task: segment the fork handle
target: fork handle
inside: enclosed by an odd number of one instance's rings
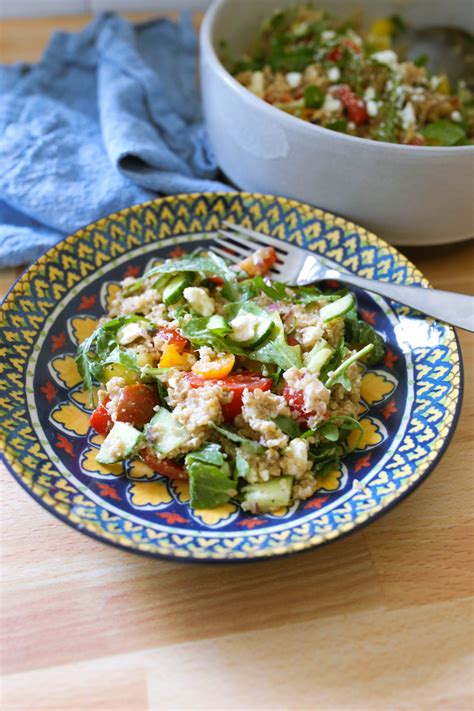
[[[332,270],[328,270],[324,278],[331,279],[336,279],[347,284],[359,287],[391,299],[405,305],[416,309],[422,313],[474,333],[474,297],[464,294],[434,289],[399,285],[366,279],[361,277]]]

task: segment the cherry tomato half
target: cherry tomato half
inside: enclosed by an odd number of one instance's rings
[[[135,383],[137,384],[127,385],[122,388],[120,392],[117,407],[117,421],[130,423],[136,427],[143,427],[153,416],[155,407],[160,404],[158,393],[150,387],[141,383]]]
[[[113,422],[105,406],[110,399],[108,396],[96,407],[89,420],[91,426],[98,434],[105,435],[109,432],[113,425]]]
[[[143,461],[154,471],[171,479],[175,479],[188,480],[188,475],[184,466],[171,459],[159,460],[156,455],[147,448],[144,448],[140,451],[140,455]]]
[[[182,336],[177,330],[165,327],[160,327],[156,332],[166,343],[175,345],[176,349],[181,352],[185,350],[189,343],[187,339]]]
[[[226,421],[231,420],[241,412],[242,408],[242,396],[245,389],[252,391],[259,389],[263,391],[271,390],[272,384],[271,378],[266,378],[254,373],[237,373],[221,379],[205,379],[194,373],[190,372],[185,374],[192,388],[199,388],[206,384],[219,384],[226,390],[232,394],[232,398],[229,402],[222,405],[223,416]]]

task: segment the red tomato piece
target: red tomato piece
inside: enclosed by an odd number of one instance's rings
[[[366,124],[369,120],[369,116],[365,107],[362,99],[356,95],[348,85],[342,85],[337,89],[337,93],[347,112],[350,121],[351,121],[357,125],[361,125]]]
[[[297,416],[297,419],[301,422],[307,424],[310,417],[315,415],[316,413],[306,410],[304,403],[304,391],[285,386],[282,393],[292,413]]]
[[[105,406],[110,399],[108,396],[96,407],[89,420],[91,426],[98,434],[105,435],[109,432],[113,425],[112,419]]]
[[[245,389],[252,391],[259,389],[266,392],[272,388],[272,380],[253,373],[237,373],[226,377],[220,380],[208,379],[207,380],[191,372],[185,374],[192,388],[199,388],[206,384],[219,384],[226,390],[232,394],[232,398],[229,402],[222,405],[223,418],[227,421],[232,419],[240,413],[242,409],[242,394]]]
[[[258,249],[251,255],[240,262],[239,262],[238,266],[250,276],[254,276],[266,274],[277,260],[278,256],[274,248],[272,247],[263,247]]]
[[[218,286],[222,286],[224,284],[224,280],[219,276],[217,275],[213,275],[209,277],[209,280],[213,283]]]
[[[159,460],[155,454],[149,448],[144,448],[140,451],[140,455],[143,461],[154,471],[171,479],[175,479],[188,480],[188,475],[184,466],[171,459]]]
[[[343,44],[354,52],[358,54],[362,53],[361,52],[361,47],[352,40],[348,38],[343,38],[342,42]]]
[[[295,346],[299,345],[299,342],[295,337],[291,336],[287,336],[287,341],[290,346]]]
[[[325,59],[329,61],[335,62],[339,62],[342,58],[342,49],[339,47],[334,47],[325,55]]]
[[[165,327],[160,327],[156,332],[166,343],[175,345],[177,349],[181,352],[185,350],[189,343],[187,339],[182,336],[177,330]]]
[[[425,146],[425,141],[423,137],[418,135],[414,135],[408,142],[407,145],[421,146]]]
[[[139,383],[124,386],[120,392],[117,407],[117,421],[130,423],[136,427],[143,427],[153,416],[154,412],[154,408],[160,404],[159,398],[157,392],[146,384]]]

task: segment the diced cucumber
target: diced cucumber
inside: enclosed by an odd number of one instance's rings
[[[214,315],[210,317],[207,326],[208,330],[219,335],[225,335],[231,332],[232,329],[221,315]]]
[[[117,376],[124,379],[126,386],[138,382],[140,379],[140,374],[139,372],[119,363],[109,363],[103,367],[103,381],[108,382],[112,378]]]
[[[305,364],[308,371],[317,374],[319,373],[321,369],[332,356],[335,350],[323,339],[317,343],[309,353],[305,355]]]
[[[246,486],[242,490],[245,502],[250,511],[255,512],[267,512],[290,505],[293,481],[293,477],[289,476],[282,476],[269,480],[271,481]]]
[[[176,420],[172,413],[164,408],[160,408],[145,428],[145,436],[157,453],[165,456],[176,449],[189,440],[190,435],[187,429]]]
[[[116,463],[130,457],[135,453],[143,438],[143,434],[129,423],[117,421],[114,425],[102,444],[96,458],[97,462],[101,464],[107,465]]]
[[[177,302],[181,297],[185,288],[191,285],[194,280],[194,275],[188,272],[184,272],[177,275],[170,280],[163,289],[163,303],[168,306]]]
[[[337,300],[329,303],[320,309],[320,316],[323,322],[328,322],[344,315],[355,305],[355,299],[352,293],[349,293]]]

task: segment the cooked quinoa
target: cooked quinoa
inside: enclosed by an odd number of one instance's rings
[[[414,61],[405,61],[393,48],[394,39],[401,46],[406,27],[400,17],[380,19],[366,32],[361,31],[359,21],[338,18],[330,13],[307,5],[297,5],[275,12],[261,26],[251,54],[235,60],[223,54],[224,61],[239,82],[257,96],[278,108],[310,123],[351,135],[374,140],[420,146],[425,145],[451,146],[472,143],[474,136],[474,100],[472,85],[463,80],[457,87],[451,87],[446,75],[433,75],[424,64],[427,58],[422,56]]]
[[[222,259],[209,251],[157,264],[139,279],[126,279],[96,331],[78,349],[77,364],[91,394],[93,381],[101,382],[97,406],[91,417],[91,427],[106,437],[96,458],[104,466],[135,457],[142,460],[160,475],[190,480],[191,505],[196,508],[215,507],[235,498],[240,501],[243,509],[254,513],[273,510],[314,494],[318,476],[339,465],[340,458],[349,452],[348,434],[361,428],[357,421],[360,398],[361,363],[375,363],[384,355],[383,341],[370,325],[358,319],[355,297],[348,291],[321,291],[313,287],[291,288],[263,276],[277,259],[273,249],[264,249],[232,268]]]

